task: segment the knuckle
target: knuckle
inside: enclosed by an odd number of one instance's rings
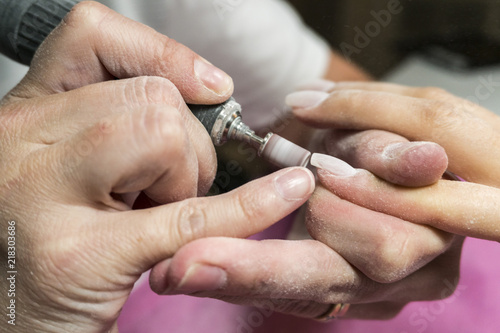
[[[434,100],[442,100],[447,99],[450,95],[447,91],[441,88],[435,87],[426,87],[418,89],[418,96],[424,98]]]
[[[125,95],[127,100],[136,105],[165,104],[171,105],[178,108],[182,99],[175,85],[167,79],[159,77],[149,76],[129,80],[128,81],[125,87]]]
[[[105,20],[106,16],[110,14],[111,10],[105,6],[98,3],[94,1],[83,1],[76,4],[66,16],[63,20],[64,24],[71,27],[75,27],[79,28],[86,27],[94,29],[98,25]]]
[[[174,233],[176,239],[179,247],[193,240],[205,237],[208,223],[208,219],[206,213],[209,202],[206,198],[198,198],[196,199],[190,199],[179,203],[176,215],[177,215],[175,227],[176,229]]]
[[[254,191],[239,191],[234,194],[233,200],[233,207],[237,212],[236,216],[242,216],[242,218],[248,221],[258,221],[266,218],[266,214],[262,202]]]
[[[439,133],[447,133],[447,131],[456,128],[461,125],[461,111],[455,104],[439,101],[430,101],[423,106],[422,110],[421,108],[420,119],[421,123],[425,126],[431,125],[436,135]]]
[[[181,68],[185,64],[192,68],[187,70],[194,71],[193,64],[195,54],[183,45],[175,40],[164,35],[160,35],[160,42],[155,44],[158,44],[154,57],[159,65],[159,71],[162,77],[163,76],[172,78],[175,82],[177,87],[186,95],[196,94],[198,90],[197,85],[193,85],[191,81],[185,75],[182,79],[179,74],[172,65],[174,63],[177,68]],[[188,74],[195,74],[192,72]]]
[[[178,42],[173,39],[166,36],[162,36],[161,47],[159,50],[160,51],[159,56],[160,59],[168,59],[172,57],[176,54],[178,45]]]
[[[40,237],[35,237],[32,242],[31,249],[37,262],[36,264],[30,266],[34,272],[41,275],[46,274],[51,274],[60,275],[61,272],[71,272],[77,265],[81,264],[80,258],[81,254],[81,248],[83,248],[82,239],[74,235],[65,234],[59,234],[56,239],[45,232],[43,242]]]
[[[401,232],[399,231],[396,233],[391,230],[379,234],[377,249],[373,256],[372,265],[368,268],[370,277],[374,280],[380,283],[393,283],[402,279],[412,272],[416,263],[410,246],[411,236],[405,232]]]
[[[340,123],[340,119],[344,119],[344,121],[348,121],[351,117],[351,112],[346,110],[353,110],[355,106],[359,103],[359,99],[364,97],[357,91],[347,90],[338,90],[340,91],[335,91],[330,94],[331,101],[335,101],[335,109],[338,110],[339,120]]]
[[[184,148],[183,142],[186,136],[183,121],[176,108],[168,107],[162,107],[150,107],[142,115],[146,118],[143,123],[145,131],[150,134],[148,137],[158,145],[158,140],[163,140],[159,142],[169,142],[168,146],[174,150]]]
[[[180,43],[173,39],[163,35],[161,35],[161,43],[159,43],[160,47],[158,49],[158,53],[156,58],[159,60],[173,59],[177,58],[179,52],[181,47]],[[168,63],[165,63],[165,61],[159,61],[159,63],[162,63],[164,67],[164,71],[167,72],[171,69],[168,68]]]
[[[131,128],[131,134],[137,144],[136,148],[144,154],[143,148],[147,146],[151,154],[157,154],[166,152],[170,155],[176,158],[181,158],[186,154],[187,136],[183,121],[177,110],[169,106],[151,106],[123,115],[117,124],[108,125],[108,123],[101,121],[100,127],[105,126],[122,128],[121,132],[126,131],[130,134]],[[105,134],[112,131],[110,130],[104,131],[100,128],[99,132]]]

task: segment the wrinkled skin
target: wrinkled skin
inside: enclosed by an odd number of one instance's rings
[[[199,67],[204,60],[185,47],[96,3],[85,2],[76,6],[39,49],[29,72],[22,82],[0,102],[0,152],[3,162],[0,167],[0,219],[2,227],[0,242],[3,257],[15,255],[7,246],[15,240],[15,254],[16,288],[17,332],[100,332],[117,331],[116,320],[134,284],[143,273],[174,254],[183,245],[195,239],[211,236],[247,237],[268,227],[300,207],[311,195],[315,185],[311,172],[302,168],[287,169],[260,179],[226,195],[210,198],[196,198],[207,192],[216,171],[215,151],[207,133],[189,111],[185,102],[209,104],[223,102],[233,93],[232,79],[215,67]],[[158,207],[133,211],[120,197],[139,191]],[[13,327],[2,320],[1,332],[11,332]],[[9,290],[9,281],[2,279],[2,290]]]

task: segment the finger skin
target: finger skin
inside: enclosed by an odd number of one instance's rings
[[[186,156],[194,157],[188,170],[192,172],[191,167],[197,166],[198,187],[197,195],[203,195],[208,192],[215,176],[217,163],[214,147],[208,134],[204,128],[189,110],[176,87],[169,80],[159,77],[140,77],[123,80],[106,82],[94,84],[64,93],[27,100],[20,100],[9,103],[8,111],[17,117],[24,131],[20,133],[27,142],[35,142],[39,141],[49,145],[65,140],[87,128],[131,112],[137,112],[158,106],[175,108],[180,117],[174,122],[183,128],[187,136],[183,133],[177,138],[170,136],[171,140],[158,138],[156,144],[160,147],[176,143],[186,148]],[[149,193],[156,202],[163,203],[171,202],[161,193],[166,191],[165,182],[158,182]],[[133,146],[123,146],[124,151],[128,149]],[[172,128],[172,134],[177,131]],[[162,159],[167,160],[167,154]],[[184,138],[190,142],[183,142]]]
[[[436,142],[446,150],[448,156],[451,171],[470,181],[491,185],[498,184],[498,179],[492,176],[490,170],[497,170],[500,166],[500,157],[491,156],[491,151],[500,151],[500,140],[498,132],[487,122],[480,118],[471,116],[466,106],[445,101],[438,101],[405,96],[384,92],[378,92],[358,90],[341,90],[332,92],[328,98],[317,107],[305,109],[294,109],[294,114],[303,121],[317,127],[326,128],[332,127],[337,128],[362,130],[373,129],[383,130],[395,133],[407,138],[412,141],[429,141]],[[467,158],[463,159],[466,151]],[[485,155],[492,158],[485,159]]]
[[[60,172],[65,178],[65,183],[74,187],[72,192],[77,193],[98,204],[115,208],[117,203],[110,197],[111,192],[121,194],[143,190],[156,200],[166,202],[177,201],[196,196],[198,188],[198,164],[195,152],[189,141],[179,111],[169,106],[156,105],[138,109],[104,118],[95,125],[68,139],[60,142],[52,147],[58,151],[60,161]]]
[[[330,92],[342,90],[358,90],[393,93],[398,95],[438,101],[447,101],[459,105],[464,105],[477,116],[493,125],[498,130],[500,130],[500,120],[496,114],[482,107],[467,100],[458,97],[450,93],[443,89],[436,87],[411,87],[385,82],[340,82],[335,84],[332,88],[327,90]]]
[[[128,78],[142,76],[159,76],[171,80],[180,91],[187,103],[212,104],[222,103],[232,95],[233,85],[231,78],[215,67],[207,81],[213,80],[207,85],[201,80],[203,69],[198,63],[208,63],[188,48],[144,25],[127,18],[96,2],[85,1],[76,5],[41,46],[35,56],[30,71],[19,88],[14,91],[12,95],[24,98],[72,90],[87,85],[116,78]],[[217,78],[226,85],[220,92],[209,89]]]
[[[181,249],[175,256],[168,268],[166,276],[169,282],[168,289],[164,290],[165,284],[160,275],[153,274],[151,280],[155,292],[173,294],[177,293],[176,287],[183,279],[185,274],[194,263],[202,263],[224,269],[230,277],[227,284],[224,288],[224,295],[231,296],[264,297],[272,293],[274,298],[311,300],[327,303],[333,303],[341,301],[340,296],[336,295],[336,299],[324,298],[332,296],[324,292],[330,286],[318,284],[328,276],[330,280],[340,284],[354,284],[359,283],[357,273],[344,259],[320,242],[312,241],[283,241],[279,240],[253,241],[243,241],[224,238],[217,238],[217,244],[213,238],[210,242],[202,240],[195,242]],[[304,275],[310,275],[311,280],[304,280]],[[235,263],[235,258],[239,258],[239,264]],[[259,264],[255,263],[258,257]],[[213,245],[208,247],[208,243]]]
[[[122,212],[111,221],[102,236],[115,238],[123,240],[119,245],[114,244],[112,252],[116,251],[116,245],[122,251],[124,260],[134,263],[129,267],[139,267],[145,271],[153,265],[172,256],[179,248],[188,243],[199,238],[214,236],[220,236],[245,238],[263,230],[285,217],[301,206],[311,195],[315,186],[313,174],[308,170],[303,168],[289,168],[254,181],[222,196],[189,199],[180,202],[139,211]]]
[[[355,167],[368,170],[380,177],[392,183],[405,186],[418,187],[433,184],[439,180],[448,167],[448,160],[445,150],[437,144],[429,142],[410,142],[404,137],[385,131],[371,130],[365,131],[331,130],[324,140],[327,153],[343,160]]]
[[[399,218],[367,209],[341,199],[334,194],[319,185],[314,194],[308,202],[308,207],[306,217],[306,225],[311,236],[330,247],[372,280],[382,283],[390,283],[398,281],[421,268],[446,251],[453,240],[454,236],[433,228],[408,222]]]
[[[322,243],[315,241],[292,241],[274,240],[258,241],[221,238],[207,238],[192,242],[180,249],[172,259],[154,268],[150,276],[150,283],[154,291],[163,294],[175,294],[187,292],[177,288],[191,267],[201,265],[220,268],[227,273],[226,283],[218,289],[209,291],[193,290],[188,294],[200,297],[212,297],[233,303],[251,305],[282,312],[310,318],[318,317],[329,307],[318,304],[352,303],[352,308],[345,317],[350,318],[377,319],[388,319],[397,314],[407,302],[418,300],[440,299],[450,296],[454,289],[443,294],[444,285],[442,281],[457,281],[462,240],[456,239],[449,251],[441,255],[432,263],[403,279],[391,284],[382,284],[374,282],[361,274],[337,254]],[[200,277],[190,276],[195,280]]]
[[[500,241],[500,229],[498,225],[498,219],[500,215],[500,190],[496,188],[478,184],[443,180],[431,186],[414,189],[403,188],[383,181],[366,171],[360,170],[352,177],[337,177],[325,170],[320,170],[317,175],[321,183],[330,191],[339,197],[366,208],[413,222],[431,226],[452,233],[489,240]]]

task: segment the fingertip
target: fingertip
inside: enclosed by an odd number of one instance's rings
[[[337,84],[334,82],[329,80],[321,79],[315,79],[303,83],[297,86],[295,90],[298,91],[308,90],[313,91],[318,91],[329,92],[333,89],[334,89]]]
[[[170,282],[168,278],[169,269],[170,269],[173,260],[174,259],[170,258],[160,262],[153,267],[150,273],[149,280],[150,286],[153,291],[158,294],[161,294],[168,290],[170,286]]]
[[[389,174],[386,176],[387,180],[399,185],[415,187],[425,186],[433,184],[440,180],[448,166],[448,158],[445,149],[438,144],[431,142],[413,142],[407,143],[403,142],[387,146],[382,153],[382,158],[385,159],[389,166]]]
[[[296,112],[300,114],[302,110],[307,109],[313,108],[318,106],[327,99],[330,95],[329,93],[322,91],[314,91],[308,90],[310,91],[300,91],[292,93],[285,97],[285,101],[286,105],[290,107]]]
[[[194,71],[197,78],[203,85],[207,89],[218,97],[225,98],[229,98],[232,94],[234,87],[233,81],[231,77],[223,71],[206,60],[200,57],[196,57],[194,61]]]
[[[305,168],[298,167],[296,168],[290,168],[279,173],[274,179],[274,185],[276,190],[282,198],[288,201],[304,201],[308,199],[314,191],[315,185],[315,180],[311,171]]]
[[[324,170],[338,177],[350,177],[354,176],[357,172],[357,170],[344,161],[335,157],[323,154],[316,153],[312,155],[311,164],[319,169]]]

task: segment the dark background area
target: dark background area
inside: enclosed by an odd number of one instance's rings
[[[306,23],[326,39],[332,47],[340,52],[345,54],[346,44],[356,46],[356,38],[359,31],[365,33],[369,39],[369,43],[366,47],[358,48],[359,53],[353,52],[350,58],[376,77],[380,77],[396,65],[410,53],[421,52],[444,65],[456,68],[464,68],[491,65],[500,61],[500,0],[368,0],[364,1],[332,0],[289,0],[297,9],[303,17]],[[388,6],[399,4],[399,14],[391,14],[390,22],[379,15],[383,11],[388,12]],[[378,23],[380,32],[375,28]],[[367,31],[374,37],[368,36]],[[379,22],[385,23],[383,27]]]

